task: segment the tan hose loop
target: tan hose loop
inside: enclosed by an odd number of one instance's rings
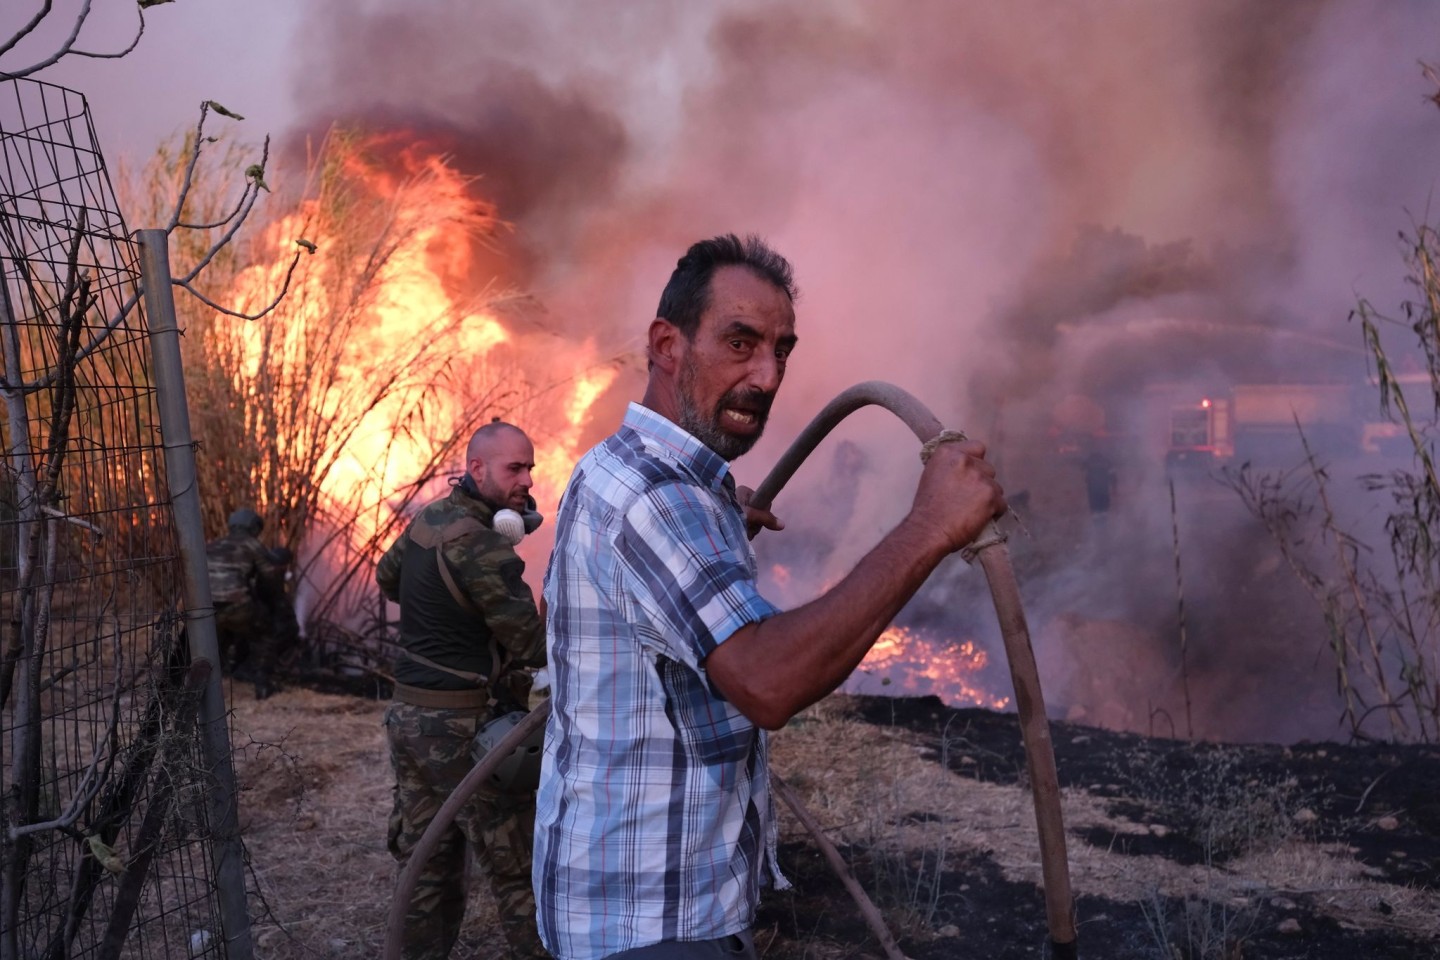
[[[963,432],[949,429],[942,429],[938,434],[923,443],[920,453],[921,464],[927,463],[936,448],[942,443],[964,441],[968,438]]]
[[[961,557],[968,563],[973,563],[981,552],[987,548],[1008,542],[1008,535],[1000,530],[997,524],[992,522],[988,524],[980,536],[960,551]]]
[[[960,551],[961,557],[968,563],[973,563],[981,551],[989,547],[1004,543],[1008,540],[1008,535],[1000,531],[998,524],[990,523],[978,538]],[[936,448],[941,444],[967,440],[966,435],[960,431],[943,428],[938,434],[923,443],[920,453],[922,464],[927,463]]]

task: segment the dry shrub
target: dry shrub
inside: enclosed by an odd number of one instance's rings
[[[1379,738],[1384,727],[1395,740],[1440,740],[1440,652],[1433,627],[1440,615],[1440,475],[1432,448],[1440,426],[1440,236],[1435,226],[1419,223],[1400,235],[1407,278],[1416,294],[1389,316],[1362,298],[1351,317],[1360,321],[1371,381],[1377,385],[1378,406],[1394,434],[1385,441],[1410,462],[1360,478],[1365,492],[1381,494],[1374,514],[1384,517],[1385,546],[1376,549],[1340,519],[1330,473],[1306,442],[1306,462],[1301,470],[1280,474],[1251,471],[1248,464],[1227,474],[1230,483],[1273,538],[1294,573],[1313,597],[1324,618],[1339,691],[1344,699],[1343,720],[1356,738]],[[1426,65],[1425,77],[1440,88],[1440,74]],[[1400,348],[1389,338],[1392,332],[1409,340]]]
[[[1256,912],[1247,905],[1243,906],[1205,897],[1190,896],[1172,905],[1157,890],[1149,900],[1141,903],[1147,929],[1156,950],[1157,960],[1242,960],[1246,938],[1253,932],[1258,918]]]
[[[1246,776],[1242,769],[1243,754],[1238,750],[1224,746],[1193,744],[1161,751],[1137,749],[1123,770],[1117,771],[1116,778],[1132,789],[1134,798],[1148,806],[1156,817],[1198,848],[1206,864],[1219,864],[1243,855],[1277,849],[1296,832],[1294,815],[1303,805],[1296,780],[1280,774]]]

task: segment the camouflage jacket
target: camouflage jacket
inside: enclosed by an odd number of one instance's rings
[[[206,545],[207,563],[212,601],[218,603],[236,603],[251,599],[267,604],[274,576],[268,551],[258,539],[247,534],[232,531],[225,536]]]
[[[428,504],[384,554],[377,567],[376,580],[385,596],[401,606],[401,646],[445,667],[494,678],[496,666],[492,661],[492,646],[510,666],[537,667],[545,664],[545,631],[531,590],[523,578],[525,566],[508,541],[492,529],[494,508],[457,487],[446,497]],[[402,654],[395,665],[395,680],[414,686],[450,690],[476,686],[471,681],[434,669]],[[456,587],[468,602],[465,607],[456,600],[440,571],[436,555],[438,548]]]

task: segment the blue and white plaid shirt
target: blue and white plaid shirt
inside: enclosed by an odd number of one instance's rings
[[[756,591],[756,566],[727,462],[672,422],[639,404],[631,404],[619,431],[591,450],[578,464],[560,504],[554,550],[545,578],[552,713],[547,727],[535,832],[534,875],[540,933],[547,948],[560,960],[590,960],[664,940],[706,940],[750,929],[767,860],[773,865],[774,824],[764,734],[711,686],[701,664],[712,651],[740,628],[779,612]]]

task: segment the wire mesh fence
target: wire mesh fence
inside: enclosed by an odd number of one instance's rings
[[[147,359],[148,328],[138,304],[138,252],[123,223],[83,97],[75,91],[32,80],[0,80],[0,350],[3,354],[3,465],[0,469],[0,835],[0,959],[225,956],[214,872],[210,769],[201,746],[197,716],[209,664],[187,656],[177,535],[167,486],[155,387]]]

